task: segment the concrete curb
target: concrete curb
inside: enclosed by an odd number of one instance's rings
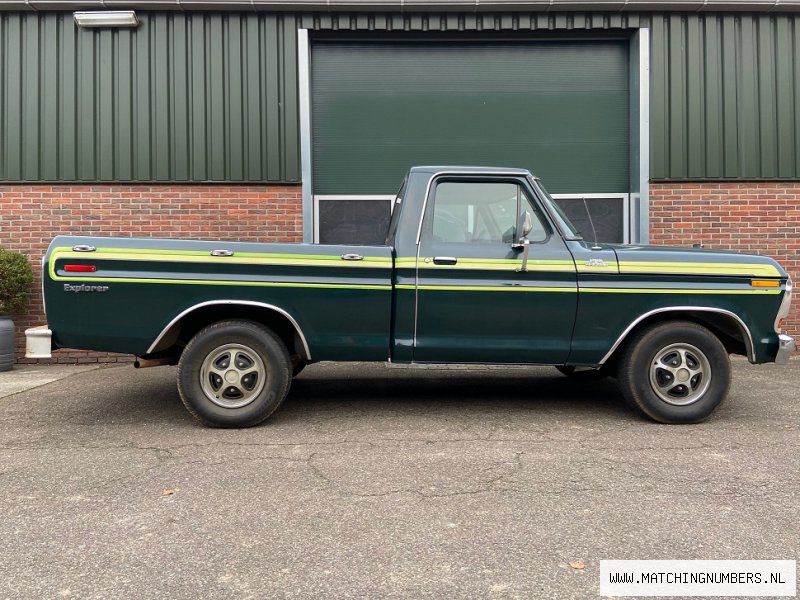
[[[76,374],[98,369],[104,366],[100,364],[76,365],[35,365],[16,365],[12,370],[0,373],[0,399],[48,384],[71,376]]]

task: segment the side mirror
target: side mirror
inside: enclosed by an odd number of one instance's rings
[[[521,233],[520,239],[524,239],[528,237],[533,228],[532,217],[529,211],[526,211],[521,215],[520,220],[519,229]]]

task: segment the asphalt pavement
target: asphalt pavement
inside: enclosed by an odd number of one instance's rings
[[[198,425],[184,409],[175,390],[175,368],[104,367],[0,399],[0,598],[596,598],[600,559],[799,559],[800,542],[800,360],[786,366],[754,366],[735,360],[732,395],[708,422],[691,426],[664,426],[647,421],[624,405],[613,381],[573,382],[549,368],[417,370],[374,365],[323,364],[310,366],[295,381],[287,403],[266,425],[246,430],[213,430]]]

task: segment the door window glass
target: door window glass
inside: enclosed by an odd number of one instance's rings
[[[435,193],[432,223],[430,231],[433,241],[449,243],[500,243],[511,244],[517,241],[517,228],[524,210],[531,213],[534,227],[529,235],[530,242],[543,241],[547,238],[547,233],[537,213],[533,208],[530,201],[518,184],[509,182],[462,182],[446,181],[438,184]]]

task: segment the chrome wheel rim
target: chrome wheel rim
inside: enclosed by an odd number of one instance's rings
[[[696,347],[686,343],[676,343],[663,348],[654,355],[650,365],[650,383],[653,390],[658,397],[666,403],[678,406],[686,406],[699,400],[706,392],[711,382],[711,369],[709,361],[705,354]]]
[[[211,351],[204,360],[200,372],[200,381],[203,392],[210,401],[219,406],[231,409],[244,407],[254,401],[262,391],[266,382],[266,369],[263,361],[257,352],[244,344],[226,344]]]

